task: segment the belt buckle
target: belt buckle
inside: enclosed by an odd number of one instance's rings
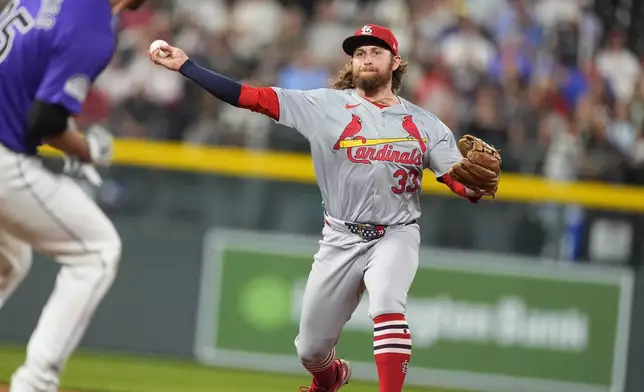
[[[386,231],[386,226],[382,225],[376,225],[357,223],[351,223],[345,222],[345,226],[349,229],[351,233],[358,235],[366,241],[370,241],[381,238],[383,237]]]

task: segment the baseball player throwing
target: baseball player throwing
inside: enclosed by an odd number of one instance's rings
[[[121,245],[120,239],[112,224],[95,203],[68,177],[55,175],[43,166],[37,156],[37,147],[44,143],[62,151],[70,161],[80,162],[84,165],[107,164],[111,158],[112,138],[106,131],[98,127],[88,130],[86,137],[74,129],[70,116],[79,112],[93,80],[107,66],[115,49],[115,38],[111,18],[121,10],[138,6],[143,0],[11,0],[0,14],[0,306],[1,308],[30,270],[32,248],[55,258],[61,265],[54,289],[28,342],[26,362],[13,374],[10,390],[14,392],[54,392],[58,390],[59,378],[68,358],[78,345],[95,310],[113,282],[120,257]]]
[[[299,333],[294,343],[300,360],[313,377],[312,384],[299,390],[311,392],[336,392],[352,377],[349,362],[336,358],[335,347],[343,327],[356,308],[366,288],[370,301],[369,313],[374,323],[374,352],[381,392],[398,392],[402,390],[411,355],[411,333],[405,318],[407,295],[418,267],[420,236],[416,219],[420,216],[419,197],[424,169],[430,170],[455,193],[476,203],[484,195],[494,196],[498,186],[501,160],[497,151],[479,139],[467,136],[456,142],[451,131],[436,117],[397,95],[407,66],[398,53],[398,42],[391,31],[381,26],[370,24],[362,27],[344,41],[341,48],[352,58],[332,87],[306,91],[244,85],[203,68],[191,61],[180,48],[164,45],[149,54],[154,62],[186,76],[220,99],[232,105],[265,114],[279,123],[296,129],[310,142],[315,171],[325,209],[323,235],[305,288]]]

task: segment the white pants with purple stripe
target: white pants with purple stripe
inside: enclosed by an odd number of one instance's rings
[[[342,328],[352,315],[360,301],[365,289],[369,296],[369,316],[373,319],[382,314],[406,314],[407,295],[418,268],[420,240],[419,228],[417,224],[402,225],[389,227],[382,238],[367,242],[357,235],[350,232],[343,222],[327,216],[319,249],[314,258],[314,262],[306,284],[303,300],[299,331],[295,343],[300,360],[305,364],[318,364],[324,362],[337,342]]]
[[[11,392],[54,392],[58,390],[59,377],[67,360],[80,341],[98,305],[110,287],[116,274],[121,250],[120,238],[112,224],[101,210],[77,184],[67,177],[55,175],[42,166],[39,160],[9,151],[0,145],[0,309],[27,274],[31,265],[32,249],[55,258],[61,265],[53,292],[42,312],[37,325],[28,343],[27,356],[24,365],[17,370],[12,379]]]

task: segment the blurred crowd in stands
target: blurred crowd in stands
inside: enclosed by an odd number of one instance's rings
[[[624,32],[602,22],[593,11],[593,0],[174,0],[156,0],[138,12],[121,16],[116,24],[121,32],[117,54],[108,69],[99,77],[79,122],[106,122],[119,137],[157,139],[261,149],[308,151],[307,141],[292,130],[286,130],[265,117],[218,102],[182,76],[154,66],[147,58],[147,48],[154,39],[163,39],[184,49],[194,61],[245,83],[301,89],[324,88],[349,58],[341,51],[341,41],[367,22],[388,25],[399,38],[401,55],[411,63],[401,95],[434,113],[458,135],[471,132],[502,149],[505,171],[543,175],[556,180],[597,180],[607,182],[644,184],[644,76],[640,59],[626,44]]]

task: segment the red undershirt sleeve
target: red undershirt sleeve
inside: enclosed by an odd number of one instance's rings
[[[439,182],[443,183],[454,193],[462,197],[467,199],[473,203],[477,203],[481,198],[480,196],[476,197],[469,197],[467,194],[466,189],[464,185],[452,179],[449,175],[450,174],[446,174],[439,178]]]
[[[280,113],[279,99],[273,88],[269,87],[254,87],[246,85],[242,85],[238,106],[238,107],[247,109],[257,113],[263,114],[272,118],[276,121],[279,121]]]

